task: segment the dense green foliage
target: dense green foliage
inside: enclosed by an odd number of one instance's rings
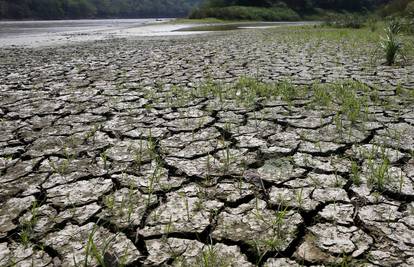
[[[414,0],[393,0],[380,9],[380,16],[399,15],[413,17],[414,17]]]
[[[73,18],[112,18],[116,17],[121,18],[162,17],[167,17],[186,16],[193,7],[203,0],[0,0],[0,19],[23,19],[27,18],[50,19]]]
[[[205,0],[203,5],[192,12],[191,18],[200,18],[213,17],[225,19],[253,19],[276,20],[283,20],[296,19],[300,15],[306,19],[314,18],[317,19],[326,19],[330,17],[337,17],[339,13],[346,14],[339,19],[342,20],[349,20],[349,13],[356,13],[362,14],[371,13],[376,13],[381,17],[391,16],[392,15],[414,17],[414,0]],[[356,29],[363,21],[354,21],[356,25],[349,25]],[[283,12],[286,16],[280,16]],[[270,17],[268,13],[274,14]]]
[[[391,0],[205,0],[203,5],[199,8],[193,11],[190,17],[195,18],[199,18],[214,17],[224,19],[242,19],[265,20],[294,20],[300,18],[300,15],[305,16],[309,19],[309,15],[314,16],[320,19],[326,16],[328,10],[339,12],[364,12],[369,10],[373,10],[388,3]]]

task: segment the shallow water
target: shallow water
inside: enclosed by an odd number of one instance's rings
[[[111,19],[109,20],[70,20],[48,21],[4,21],[0,22],[0,47],[22,46],[29,47],[47,46],[67,44],[73,42],[100,40],[112,38],[120,38],[134,36],[157,36],[170,35],[193,34],[191,33],[178,33],[174,31],[189,25],[169,24],[165,23],[172,19]]]
[[[210,24],[185,24],[165,23],[173,19],[111,19],[109,20],[67,20],[45,21],[4,21],[0,22],[0,47],[38,47],[45,46],[64,45],[78,42],[103,40],[113,38],[124,38],[150,36],[167,36],[176,35],[205,34],[206,32],[236,30],[247,29],[256,29],[276,27],[290,25],[307,25],[311,23],[307,22],[270,22]]]
[[[141,26],[165,20],[149,19],[111,19],[109,20],[64,20],[42,21],[0,21],[0,37],[19,35],[27,35],[51,33],[72,32],[87,32],[99,30],[115,29],[120,28]]]

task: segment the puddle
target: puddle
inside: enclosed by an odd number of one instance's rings
[[[247,29],[262,29],[278,27],[283,26],[295,26],[312,25],[316,22],[259,22],[251,23],[245,22],[247,23],[239,23],[217,24],[213,24],[205,25],[190,27],[182,28],[175,31],[180,32],[199,32],[220,31],[227,31]]]

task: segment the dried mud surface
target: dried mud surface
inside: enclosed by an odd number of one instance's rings
[[[120,266],[283,266],[349,264],[344,266],[414,266],[414,103],[399,94],[399,86],[414,90],[414,66],[409,64],[404,67],[368,66],[369,56],[365,48],[347,49],[342,44],[312,40],[302,43],[288,42],[284,31],[258,30],[221,33],[203,36],[104,41],[73,46],[36,49],[2,49],[0,53],[0,266]],[[342,121],[343,130],[339,131],[334,112],[317,106],[310,109],[306,106],[307,98],[297,98],[292,101],[257,99],[255,106],[245,107],[233,100],[196,96],[184,99],[176,94],[176,84],[191,91],[204,80],[210,79],[224,83],[234,82],[243,75],[255,77],[264,81],[290,80],[296,85],[306,85],[316,81],[327,83],[345,79],[353,79],[379,88],[378,99],[390,99],[398,105],[386,107],[373,101],[369,103],[366,120]]]

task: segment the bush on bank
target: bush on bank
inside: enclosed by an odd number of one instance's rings
[[[268,21],[290,21],[299,20],[300,18],[297,12],[287,7],[276,7],[266,8],[262,7],[240,6],[228,6],[226,7],[211,7],[195,9],[190,15],[190,18],[195,19],[199,19],[212,17],[220,19],[231,20],[245,20]]]

